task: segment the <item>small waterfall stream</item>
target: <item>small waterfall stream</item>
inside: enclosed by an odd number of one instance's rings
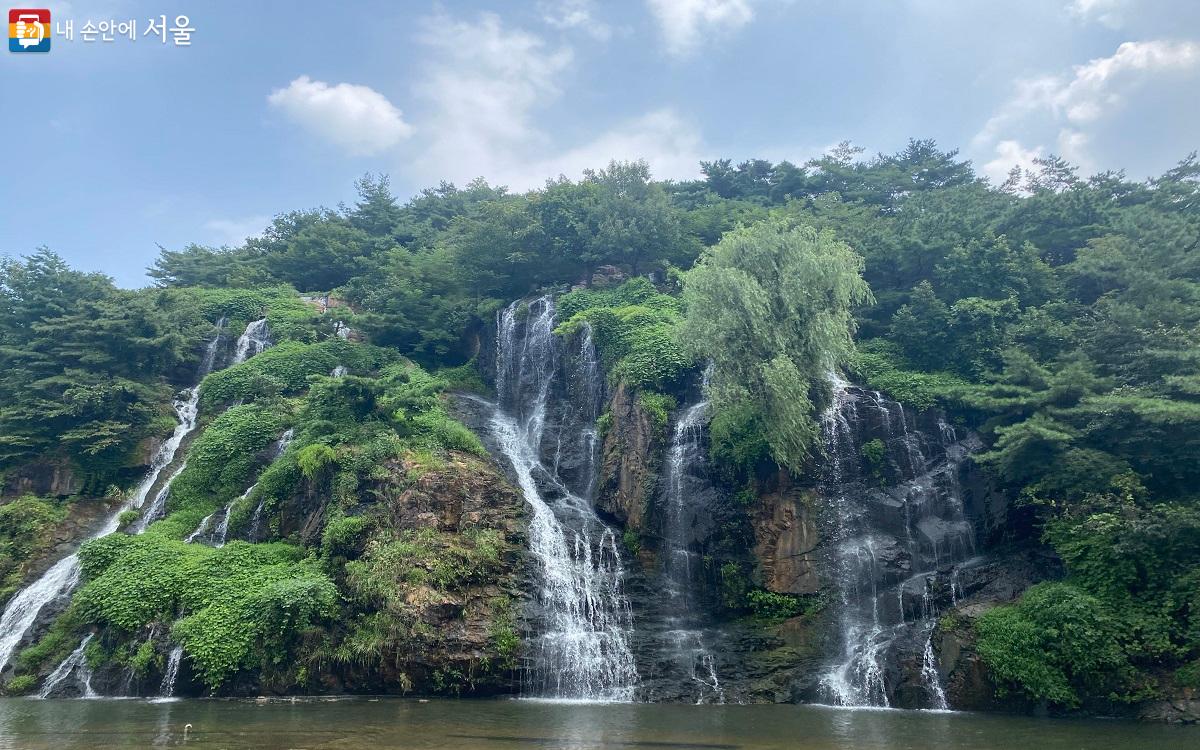
[[[838,625],[842,652],[820,679],[821,699],[842,706],[890,706],[899,676],[888,668],[899,661],[898,653],[916,653],[929,709],[947,708],[931,640],[937,612],[932,591],[943,576],[954,590],[958,568],[975,554],[973,529],[965,515],[958,480],[958,466],[973,446],[959,440],[953,428],[939,420],[935,430],[918,430],[915,420],[899,403],[831,376],[833,401],[821,418],[826,456],[823,490],[830,547],[825,564],[838,596]],[[863,446],[875,441],[883,450],[883,466],[868,467]]]
[[[544,448],[557,457],[566,441],[591,445],[590,474],[594,474],[595,434],[589,440],[585,431],[594,426],[601,385],[590,336],[584,335],[577,376],[588,403],[575,404],[584,419],[562,417],[551,436],[546,434],[548,403],[560,358],[560,343],[554,334],[555,308],[549,296],[530,302],[523,320],[518,317],[519,302],[514,302],[497,315],[496,389],[498,398],[489,422],[491,437],[512,468],[531,513],[527,538],[537,567],[533,606],[537,632],[523,671],[524,693],[530,697],[603,701],[631,701],[639,680],[628,640],[633,627],[630,605],[622,590],[624,573],[615,533],[598,518],[587,495],[595,478],[587,477],[583,488],[573,492],[557,469],[557,460],[549,467],[542,459]]]
[[[89,632],[82,640],[79,646],[48,676],[44,685],[38,695],[40,699],[48,698],[66,682],[70,677],[74,676],[81,692],[80,698],[94,698],[98,696],[91,686],[92,672],[87,663],[85,652],[87,646],[95,635]]]
[[[32,627],[45,607],[68,596],[78,584],[80,575],[80,561],[77,553],[72,553],[52,566],[37,580],[17,593],[10,599],[0,620],[0,671],[8,665],[16,649]],[[173,404],[178,423],[172,434],[158,450],[152,460],[150,470],[129,499],[107,518],[105,524],[89,538],[98,538],[116,532],[120,525],[120,515],[128,510],[141,508],[164,470],[174,461],[177,451],[196,426],[200,383],[206,375],[214,369],[221,336],[226,323],[225,317],[216,322],[216,335],[207,345],[198,370],[195,385],[183,391]],[[164,504],[169,480],[160,491]],[[146,527],[140,520],[134,530],[140,533]]]
[[[706,461],[703,443],[703,429],[710,404],[703,400],[684,409],[675,423],[665,465],[665,516],[663,546],[661,552],[663,573],[667,584],[666,603],[668,633],[678,664],[696,685],[694,697],[696,703],[724,703],[724,692],[718,677],[714,655],[707,644],[704,630],[697,627],[700,617],[695,599],[696,575],[694,564],[697,554],[689,548],[697,510],[688,503],[693,499],[698,484],[708,487],[707,479],[699,475]]]
[[[244,332],[239,338],[236,344],[234,357],[231,364],[236,365],[244,362],[249,358],[269,348],[272,344],[266,318],[249,322]]]
[[[159,697],[164,699],[168,699],[174,697],[175,684],[177,680],[179,669],[183,654],[183,650],[182,646],[177,645],[172,648],[169,654],[164,676],[160,686]]]
[[[212,541],[216,547],[222,547],[226,542],[232,509],[239,502],[248,497],[258,484],[256,481],[244,493],[227,504],[221,511],[215,512],[203,518],[196,528],[184,541],[191,543],[200,540],[209,530],[215,517],[220,513],[220,519],[214,532]],[[238,364],[270,347],[273,343],[264,318],[250,323],[238,340],[235,349],[235,354],[232,364]],[[271,461],[276,460],[286,449],[292,438],[293,430],[288,428],[277,443]],[[178,474],[185,467],[180,467]]]

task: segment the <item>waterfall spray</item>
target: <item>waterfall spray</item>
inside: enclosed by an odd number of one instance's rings
[[[554,469],[542,463],[541,453],[551,387],[559,360],[559,343],[553,333],[555,308],[549,296],[530,302],[525,320],[518,321],[516,301],[498,314],[496,384],[498,400],[489,423],[491,435],[510,464],[532,515],[529,527],[529,548],[537,564],[538,585],[534,593],[538,628],[523,680],[527,696],[562,699],[631,701],[639,679],[628,640],[633,627],[631,607],[622,590],[623,569],[615,535],[597,516],[588,499],[570,491]],[[582,374],[590,389],[599,387],[598,368]],[[585,370],[595,357],[591,346],[580,360]]]
[[[916,417],[879,393],[854,388],[838,375],[831,375],[832,400],[821,421],[826,453],[825,476],[822,483],[829,551],[826,567],[838,597],[838,623],[842,652],[820,679],[821,699],[843,706],[889,706],[893,689],[885,665],[896,648],[920,648],[921,678],[927,685],[930,708],[947,708],[932,643],[938,605],[930,590],[942,569],[949,573],[951,597],[957,599],[957,568],[974,555],[973,530],[965,515],[957,480],[957,462],[965,452],[954,430],[942,420],[923,432],[917,429]],[[900,481],[882,491],[862,466],[861,447],[872,438],[883,443],[891,472]]]

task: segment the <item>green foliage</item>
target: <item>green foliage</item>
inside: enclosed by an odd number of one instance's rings
[[[860,453],[864,466],[874,481],[881,482],[884,477],[884,469],[886,465],[886,447],[881,439],[875,438],[863,444],[860,449]]]
[[[65,504],[53,502],[30,495],[24,495],[0,506],[0,601],[5,601],[18,587],[22,580],[27,564],[49,551],[54,545],[54,529],[66,518],[67,510]]]
[[[378,538],[369,541],[362,559],[346,563],[347,580],[352,592],[357,596],[384,603],[393,608],[402,606],[406,587],[431,586],[446,592],[459,591],[469,583],[486,579],[499,562],[501,541],[497,532],[490,529],[470,530],[457,538],[428,529],[402,531],[397,539],[388,541]]]
[[[630,555],[635,557],[640,553],[642,546],[642,542],[639,534],[635,531],[631,529],[627,529],[623,532],[622,539],[623,544]]]
[[[1028,589],[1017,604],[998,607],[986,612],[976,623],[979,652],[991,671],[1004,683],[1005,689],[1014,688],[1031,700],[1042,700],[1068,707],[1078,707],[1081,694],[1109,696],[1115,699],[1132,699],[1131,670],[1121,644],[1123,634],[1120,621],[1099,600],[1068,584],[1044,583]]]
[[[17,696],[29,694],[35,691],[38,686],[38,679],[37,675],[27,674],[12,678],[4,687],[5,694],[10,695]]]
[[[710,453],[714,464],[731,484],[743,484],[756,475],[758,468],[770,461],[771,452],[759,414],[752,404],[743,403],[730,406],[716,412],[709,425]]]
[[[336,453],[333,449],[326,445],[315,443],[303,448],[297,452],[296,459],[297,464],[306,479],[313,481],[324,475],[325,473],[336,461]]]
[[[597,418],[597,432],[601,440],[611,430],[613,422],[613,416],[611,411],[606,411]]]
[[[679,335],[696,357],[710,357],[714,368],[711,391],[715,412],[748,405],[757,415],[774,460],[784,467],[800,470],[816,443],[818,432],[810,391],[821,386],[827,373],[852,353],[852,307],[873,300],[862,275],[862,258],[829,233],[777,219],[727,233],[720,243],[704,252],[694,269],[685,275],[684,296],[687,313]]]
[[[579,313],[590,309],[605,308],[616,308],[636,306],[664,312],[680,312],[680,301],[676,298],[659,292],[649,280],[643,277],[635,277],[616,287],[606,288],[587,288],[577,289],[558,297],[557,304],[558,317],[562,320],[569,320]]]
[[[283,342],[266,350],[242,363],[211,374],[201,384],[201,409],[207,411],[231,402],[269,396],[296,394],[308,388],[310,379],[315,376],[327,376],[339,364],[355,371],[370,371],[394,358],[382,350],[337,339],[333,339],[314,344]]]
[[[80,620],[132,633],[154,621],[173,621],[178,613],[185,614],[172,628],[172,638],[180,643],[209,689],[217,689],[236,672],[252,668],[269,668],[284,663],[306,629],[336,615],[339,595],[335,586],[295,547],[273,544],[250,545],[237,541],[219,549],[176,541],[157,534],[130,536],[117,534],[87,542],[80,551],[86,582],[73,599]]]
[[[859,343],[858,349],[849,359],[848,368],[852,374],[868,387],[886,392],[896,400],[918,411],[936,406],[957,406],[961,389],[967,384],[961,379],[948,373],[919,371],[905,368],[896,346],[889,342],[878,338]]]
[[[486,395],[490,390],[481,377],[476,361],[472,359],[455,367],[447,367],[439,369],[435,375],[445,383],[446,390],[457,390]]]
[[[722,564],[719,570],[719,576],[722,605],[727,609],[737,611],[744,609],[747,605],[747,596],[752,587],[746,572],[740,564],[730,561]]]
[[[509,598],[499,597],[491,601],[492,622],[489,632],[489,641],[491,648],[497,659],[496,667],[503,670],[511,670],[517,668],[517,659],[521,646],[521,639],[516,627],[514,612],[514,602]]]
[[[585,324],[589,326],[603,365],[614,379],[624,381],[634,387],[653,390],[668,388],[677,383],[693,366],[695,361],[677,341],[676,332],[679,322],[679,299],[656,291],[648,280],[638,277],[612,289],[573,291],[561,297],[558,304],[559,317],[564,320],[555,331],[561,335],[575,335]]]
[[[328,521],[322,535],[322,550],[327,555],[338,555],[346,557],[355,556],[360,552],[365,533],[370,529],[371,523],[370,519],[364,516],[340,516]]]
[[[141,643],[133,654],[129,657],[129,666],[135,675],[142,676],[146,675],[156,663],[156,653],[153,641],[150,638]]]
[[[665,429],[670,419],[671,412],[677,407],[677,402],[674,396],[667,394],[645,391],[641,391],[638,395],[638,402],[642,409],[648,414],[655,429],[661,431]]]
[[[81,623],[77,607],[72,603],[65,612],[56,619],[41,640],[20,652],[14,662],[16,675],[35,674],[52,669],[78,647],[81,639],[77,631]]]
[[[777,593],[764,589],[755,588],[747,592],[746,597],[748,607],[755,617],[767,620],[781,620],[797,616],[805,611],[805,604],[800,598],[793,595]]]

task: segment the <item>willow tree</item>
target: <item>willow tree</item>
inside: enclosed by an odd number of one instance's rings
[[[706,249],[695,267],[684,275],[685,320],[681,328],[682,341],[700,357],[712,360],[709,396],[717,413],[735,410],[750,414],[759,423],[773,459],[782,466],[799,469],[820,435],[811,394],[827,392],[827,374],[842,363],[852,350],[853,307],[873,301],[869,285],[862,279],[863,259],[829,230],[821,231],[778,218],[728,232],[717,245]]]

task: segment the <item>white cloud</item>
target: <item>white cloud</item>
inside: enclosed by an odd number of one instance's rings
[[[699,162],[703,156],[702,138],[697,128],[668,109],[662,109],[621,124],[591,141],[524,169],[526,184],[535,177],[540,181],[552,176],[564,175],[574,178],[579,177],[585,169],[606,167],[610,160],[629,161],[643,159],[649,164],[652,174],[659,179],[690,179],[700,176]]]
[[[996,157],[982,165],[984,173],[993,180],[999,183],[1003,182],[1012,168],[1016,166],[1024,170],[1035,170],[1034,160],[1043,156],[1041,147],[1026,149],[1017,140],[1005,140],[996,144],[994,152]]]
[[[1095,165],[1088,150],[1088,146],[1091,139],[1089,135],[1081,131],[1063,127],[1059,132],[1057,139],[1057,154],[1078,167],[1084,175],[1095,171]]]
[[[402,114],[385,96],[366,86],[344,83],[333,85],[301,76],[291,82],[287,87],[275,90],[268,97],[268,102],[302,127],[338,146],[353,156],[368,156],[388,150],[413,133],[413,128],[403,119]]]
[[[433,139],[423,158],[428,174],[474,175],[494,173],[497,165],[516,149],[536,144],[547,145],[546,136],[537,128],[533,116],[534,109],[556,99],[560,92],[560,78],[573,58],[569,48],[549,49],[540,37],[519,29],[508,29],[494,14],[483,14],[477,23],[462,22],[441,14],[427,22],[420,40],[430,51],[430,65],[417,93],[432,104],[433,113],[429,131]]]
[[[561,30],[580,30],[600,41],[608,40],[612,33],[612,27],[597,18],[595,12],[595,4],[593,0],[543,0],[538,6],[542,14],[542,19],[546,24]]]
[[[411,167],[422,180],[450,179],[458,183],[480,176],[518,191],[536,187],[561,174],[577,178],[585,168],[601,168],[613,159],[646,159],[657,178],[686,177],[697,175],[702,140],[697,129],[667,107],[627,120],[574,144],[562,144],[538,125],[545,111],[561,97],[574,55],[568,47],[551,47],[541,37],[522,29],[505,26],[496,15],[484,14],[471,23],[440,15],[428,20],[419,40],[428,48],[428,67],[416,92],[431,106],[421,124],[420,155]]]
[[[244,243],[248,238],[259,235],[271,222],[270,217],[258,215],[237,219],[214,219],[205,223],[204,227],[221,245],[232,246],[238,246]]]
[[[1067,7],[1068,13],[1079,20],[1085,22],[1094,20],[1112,29],[1120,28],[1124,22],[1123,12],[1128,0],[1073,0]]]
[[[677,57],[684,57],[694,52],[707,35],[728,33],[748,24],[754,18],[754,11],[750,0],[646,0],[658,24],[668,53]]]
[[[1071,75],[1049,75],[1017,81],[1015,94],[991,117],[971,142],[977,152],[993,152],[999,156],[1011,156],[1017,147],[1011,132],[1049,127],[1058,131],[1058,150],[1080,166],[1089,164],[1086,148],[1089,138],[1088,128],[1120,110],[1127,95],[1160,75],[1200,69],[1200,46],[1194,42],[1152,41],[1122,43],[1112,56],[1094,59],[1084,64],[1075,66]]]

